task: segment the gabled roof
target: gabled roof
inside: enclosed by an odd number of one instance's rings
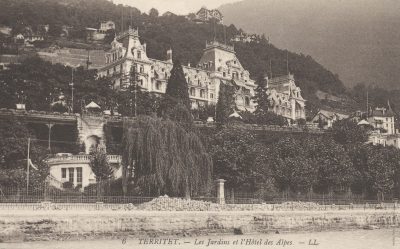
[[[394,113],[391,108],[388,110],[385,108],[377,108],[373,110],[372,111],[370,115],[370,116],[375,117],[393,117],[395,116]]]
[[[85,108],[87,109],[91,108],[100,109],[100,106],[94,102],[92,100],[92,102],[88,104]]]

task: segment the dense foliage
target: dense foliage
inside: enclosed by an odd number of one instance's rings
[[[167,194],[171,196],[183,196],[188,197],[202,195],[209,193],[213,170],[211,158],[207,153],[199,137],[194,133],[190,131],[186,131],[181,125],[168,119],[166,120],[144,116],[140,116],[136,121],[128,120],[124,120],[122,161],[124,190],[127,191],[127,185],[133,178],[140,194],[153,195]]]
[[[306,198],[323,194],[329,198],[346,198],[355,193],[362,198],[380,199],[398,197],[400,193],[400,181],[398,177],[400,173],[400,151],[393,147],[378,147],[364,143],[366,130],[355,131],[351,128],[350,121],[337,123],[337,134],[318,135],[302,134],[294,135],[279,133],[276,139],[266,140],[262,143],[254,134],[242,128],[228,126],[209,135],[210,139],[209,153],[213,156],[215,175],[227,180],[226,184],[229,189],[239,193],[246,193],[252,195],[268,188],[268,193],[263,194],[264,198],[277,197],[281,193],[290,198]],[[359,133],[349,137],[350,132]]]
[[[27,128],[26,124],[11,117],[9,118],[3,117],[0,121],[0,188],[13,186],[23,188],[26,186],[26,173],[28,145],[28,138],[31,138],[29,156],[32,162],[39,170],[30,169],[30,187],[31,189],[42,186],[48,174],[49,167],[44,161],[47,155],[47,149],[40,144],[40,142],[36,141],[34,136]]]

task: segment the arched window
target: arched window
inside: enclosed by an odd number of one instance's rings
[[[201,98],[205,98],[205,91],[206,90],[202,89],[200,91],[200,96]]]

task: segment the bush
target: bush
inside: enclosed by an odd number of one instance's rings
[[[73,189],[73,183],[69,181],[65,182],[62,184],[62,185],[64,189]]]

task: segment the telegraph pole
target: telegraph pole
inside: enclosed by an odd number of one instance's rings
[[[27,196],[29,193],[29,174],[30,158],[30,138],[28,138],[27,156],[27,175],[26,190]]]
[[[74,113],[74,69],[75,68],[71,67],[72,71],[71,84],[70,82],[71,90],[71,102],[72,100],[71,107],[71,112]]]

